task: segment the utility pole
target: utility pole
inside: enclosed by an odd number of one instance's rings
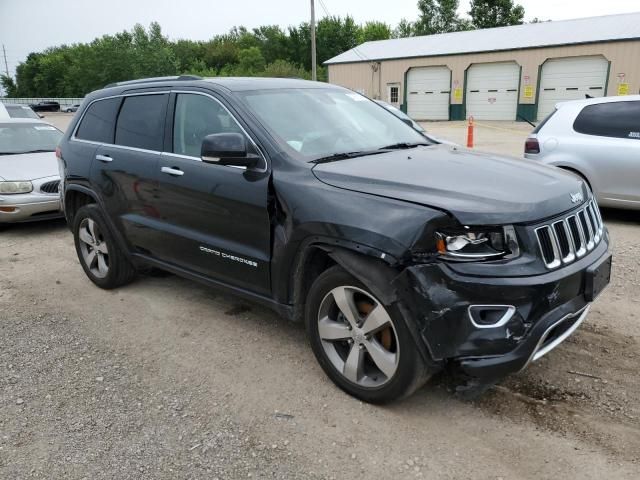
[[[5,46],[4,44],[2,45],[3,53],[5,68],[5,72],[7,77],[9,77],[9,72],[7,60]]]
[[[315,8],[314,4],[315,0],[310,0],[311,10],[311,19],[310,23],[311,37],[311,52],[312,74],[312,80],[315,81],[317,80],[316,52],[315,17]]]

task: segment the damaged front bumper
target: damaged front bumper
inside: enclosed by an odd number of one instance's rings
[[[461,273],[464,269],[445,263],[408,266],[394,281],[396,287],[401,291],[418,335],[434,361],[442,364],[454,363],[467,375],[484,383],[492,383],[511,373],[519,371],[554,348],[570,335],[586,317],[591,301],[609,282],[611,256],[608,250],[608,241],[603,241],[588,255],[563,268],[532,276],[482,277]]]

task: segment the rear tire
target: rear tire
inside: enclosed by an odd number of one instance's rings
[[[334,266],[322,273],[312,285],[306,301],[305,318],[307,334],[315,356],[328,377],[340,388],[356,398],[371,403],[382,404],[408,396],[424,384],[429,377],[429,372],[417,349],[416,342],[395,304],[385,305],[380,301],[359,281],[339,266]]]
[[[94,284],[103,289],[113,289],[131,282],[135,278],[136,272],[126,256],[117,243],[99,207],[95,204],[90,204],[82,207],[78,210],[73,219],[73,232],[76,250],[80,263],[85,273]]]

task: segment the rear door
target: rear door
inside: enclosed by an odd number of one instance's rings
[[[235,132],[248,136],[250,144],[254,145],[249,135],[219,98],[200,92],[176,92],[171,96],[169,114],[171,136],[165,144],[166,151],[161,157],[156,170],[158,182],[157,204],[159,216],[154,252],[159,259],[231,285],[259,293],[270,292],[269,275],[271,228],[267,207],[269,174],[265,159],[259,168],[251,170],[201,162],[200,154],[202,140],[207,134]]]
[[[154,205],[155,176],[163,145],[164,124],[169,93],[142,94],[128,95],[118,99],[120,102],[113,136],[96,149],[91,171],[91,181],[103,201],[104,206],[110,217],[124,234],[133,250],[144,253],[151,253],[155,247],[152,236],[147,234],[157,216],[157,211]]]
[[[599,193],[600,198],[620,204],[640,204],[640,101],[620,101],[589,105],[583,108],[576,118],[573,127],[578,134],[576,149],[582,153],[582,157],[588,164],[593,182]]]

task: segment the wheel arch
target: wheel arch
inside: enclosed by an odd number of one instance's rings
[[[361,282],[381,301],[386,304],[397,303],[405,323],[412,334],[422,358],[430,365],[434,365],[433,357],[427,345],[422,341],[415,322],[410,318],[411,314],[401,301],[402,293],[399,289],[403,287],[394,283],[401,271],[394,267],[395,259],[389,257],[376,250],[377,255],[371,255],[371,248],[355,244],[347,246],[327,243],[311,243],[304,249],[294,271],[293,292],[293,321],[304,321],[304,315],[307,295],[312,284],[320,273],[334,265],[338,265]]]
[[[76,213],[82,206],[93,203],[98,203],[97,195],[91,189],[78,185],[68,185],[65,189],[65,193],[63,199],[63,210],[69,227],[71,227]]]

